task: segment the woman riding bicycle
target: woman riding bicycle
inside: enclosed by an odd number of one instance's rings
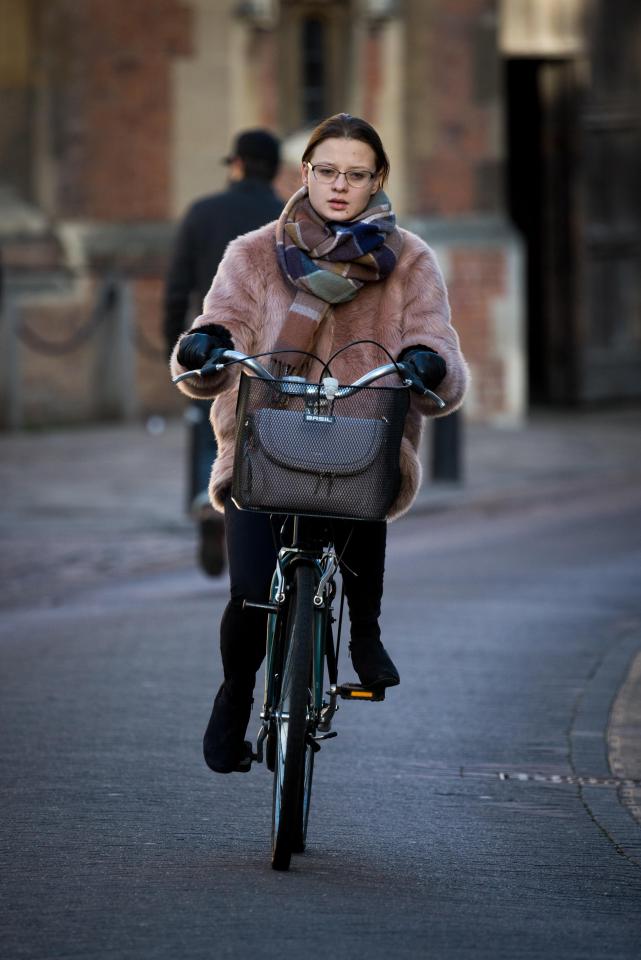
[[[431,250],[419,237],[398,227],[384,188],[390,164],[377,131],[364,120],[341,113],[322,122],[312,133],[302,158],[302,188],[292,196],[279,219],[230,243],[204,304],[204,312],[178,341],[171,361],[173,375],[203,367],[221,347],[251,355],[280,350],[273,359],[274,373],[320,377],[323,365],[296,351],[307,351],[324,360],[352,341],[377,341],[396,360],[404,360],[420,384],[438,391],[446,404],[441,414],[450,413],[461,404],[469,377],[452,324],[444,282]],[[259,609],[243,609],[243,601],[266,602],[278,550],[270,515],[238,510],[230,497],[233,464],[238,366],[179,383],[180,389],[192,398],[215,398],[210,416],[220,449],[210,481],[210,500],[225,516],[231,595],[221,621],[220,642],[224,675],[204,737],[204,759],[215,772],[231,772],[240,766],[245,754],[244,737],[250,715],[256,674],[265,654],[265,616]],[[398,672],[381,641],[378,621],[383,591],[386,522],[333,520],[331,526],[348,603],[351,660],[363,686],[380,689],[400,683]],[[413,392],[401,446],[399,491],[388,518],[393,519],[409,509],[420,485],[421,469],[417,454],[423,415],[435,415],[434,402]],[[340,354],[332,363],[332,376],[347,384],[387,359],[376,344],[363,342]]]

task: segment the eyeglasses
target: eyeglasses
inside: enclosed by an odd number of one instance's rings
[[[368,170],[356,169],[345,171],[341,171],[330,165],[324,164],[313,164],[307,161],[307,166],[311,170],[316,181],[328,185],[332,184],[338,179],[339,175],[343,174],[347,182],[351,187],[358,188],[366,188],[371,184],[376,174]]]

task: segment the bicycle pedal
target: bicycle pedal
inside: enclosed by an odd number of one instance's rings
[[[340,697],[347,700],[360,700],[374,702],[385,701],[385,688],[367,688],[355,683],[346,683],[338,686],[337,691]]]

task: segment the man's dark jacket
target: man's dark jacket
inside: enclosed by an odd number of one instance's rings
[[[246,178],[230,185],[227,190],[198,200],[188,210],[180,226],[167,278],[165,294],[164,329],[168,350],[172,349],[183,330],[192,304],[200,313],[204,298],[210,287],[228,243],[240,235],[260,227],[280,216],[283,204],[266,180]]]

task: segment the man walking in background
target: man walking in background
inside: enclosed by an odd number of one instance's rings
[[[199,199],[187,211],[180,225],[166,283],[164,306],[164,330],[168,351],[172,350],[179,336],[202,309],[203,301],[229,242],[242,234],[258,228],[280,216],[283,204],[274,191],[271,183],[279,170],[280,142],[267,130],[253,129],[238,133],[232,151],[224,160],[228,167],[228,187],[222,192]],[[224,566],[224,520],[210,506],[207,491],[211,467],[216,455],[216,442],[209,420],[210,401],[190,401],[188,417],[192,424],[190,459],[190,505],[199,526],[199,560],[205,572],[213,576],[220,574]]]

